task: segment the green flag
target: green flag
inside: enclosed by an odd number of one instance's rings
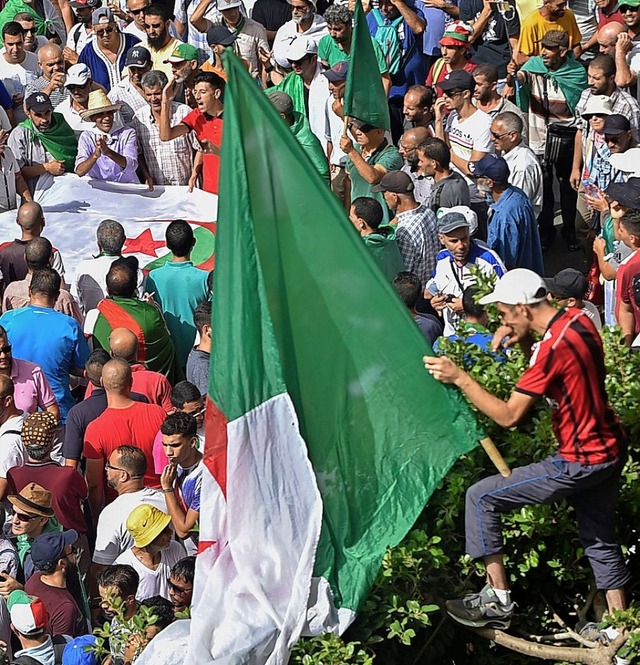
[[[306,618],[307,600],[316,605],[316,627],[347,627],[368,593],[388,547],[398,544],[413,524],[433,491],[458,457],[474,448],[481,436],[476,419],[459,392],[436,382],[423,367],[422,355],[432,352],[421,331],[287,126],[230,49],[222,55],[227,76],[214,285],[211,366],[204,459],[207,470],[203,479],[197,580],[203,580],[192,624],[191,662],[205,662],[205,655],[253,652],[271,648],[283,656],[268,663],[286,663],[284,645],[293,644]],[[220,506],[220,494],[226,495],[225,513]],[[238,616],[246,628],[238,628]]]
[[[390,130],[390,120],[387,95],[385,93],[371,37],[364,12],[362,7],[361,0],[355,0],[354,25],[352,35],[350,55],[350,64],[347,76],[344,98],[344,112],[345,116],[355,117],[375,127]]]

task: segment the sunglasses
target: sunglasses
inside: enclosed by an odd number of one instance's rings
[[[204,414],[206,410],[206,406],[202,406],[201,408],[195,411],[189,412],[183,412],[185,413],[192,416],[196,418]]]
[[[193,587],[189,589],[181,587],[175,584],[169,579],[167,581],[170,588],[173,592],[179,595],[184,595],[193,591]]]
[[[31,33],[31,34],[35,34],[36,32],[35,26],[31,28],[23,28],[23,32],[26,34]]]
[[[41,516],[35,515],[30,515],[23,513],[16,512],[16,510],[12,508],[11,513],[14,516],[21,522],[25,522],[26,523],[31,521],[31,520],[39,518]]]
[[[12,346],[10,344],[0,347],[0,353],[9,354],[12,352]]]
[[[110,27],[100,30],[96,30],[94,31],[96,35],[100,38],[104,37],[104,36],[112,33],[115,31],[115,27]]]
[[[497,134],[496,132],[491,131],[491,135],[496,139],[500,139],[505,136],[509,135],[512,132],[505,132],[501,134]]]
[[[307,55],[306,55],[302,58],[298,60],[294,60],[288,59],[288,62],[293,66],[299,66],[306,62],[310,60],[312,56],[313,55],[309,54]]]
[[[73,84],[66,86],[69,91],[75,91],[84,89],[88,86],[89,86],[91,82],[87,81],[88,82],[83,85],[75,85]]]
[[[369,124],[364,124],[360,126],[357,126],[357,125],[353,123],[349,123],[348,127],[351,129],[352,128],[364,133],[368,132],[376,128]]]
[[[621,5],[619,9],[620,9],[621,14],[628,13],[626,12],[637,13],[640,9],[640,7],[634,7],[627,5]]]
[[[141,13],[145,12],[146,8],[140,8],[142,9],[130,10],[129,9],[129,13],[135,16],[139,15]]]

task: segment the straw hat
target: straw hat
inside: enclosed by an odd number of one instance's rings
[[[38,484],[32,482],[22,489],[18,495],[9,495],[7,498],[14,508],[30,515],[37,515],[43,517],[53,517],[55,513],[52,507],[52,493],[46,490]]]
[[[120,110],[122,104],[118,103],[112,103],[107,96],[104,90],[96,90],[89,93],[88,109],[79,113],[83,120],[87,120],[95,115],[106,112],[112,111],[114,112]]]

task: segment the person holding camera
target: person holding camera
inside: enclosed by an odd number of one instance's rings
[[[464,206],[458,206],[456,210],[439,211],[437,224],[439,241],[445,247],[437,255],[433,277],[427,282],[424,297],[444,320],[444,336],[454,335],[463,312],[462,295],[465,288],[474,284],[475,280],[470,269],[477,266],[485,275],[495,273],[499,279],[507,270],[499,256],[485,245],[471,238],[471,228],[475,215],[471,209]]]

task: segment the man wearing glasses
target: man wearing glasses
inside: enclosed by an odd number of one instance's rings
[[[629,88],[638,97],[637,74],[640,67],[640,0],[627,0],[620,3],[619,8],[627,31],[618,35],[615,47],[616,76],[615,81],[618,86]]]
[[[70,0],[69,5],[73,10],[75,16],[78,22],[69,30],[65,47],[63,53],[65,61],[72,65],[78,62],[79,55],[83,49],[93,37],[92,14],[93,10],[100,6],[102,0]],[[25,35],[25,48],[27,48],[27,38]]]
[[[94,128],[94,123],[83,119],[81,113],[88,110],[88,101],[90,92],[99,88],[93,81],[89,67],[85,64],[78,63],[67,70],[66,78],[64,84],[69,93],[66,99],[57,106],[55,110],[62,115],[78,138],[83,131]]]
[[[145,10],[151,4],[150,0],[128,0],[127,4],[128,14],[134,18],[124,29],[123,32],[137,37],[141,42],[147,40],[147,34],[145,30]]]
[[[95,10],[92,15],[92,23],[95,36],[83,49],[80,55],[79,62],[88,65],[93,75],[94,81],[104,87],[108,93],[114,85],[122,80],[125,67],[126,56],[130,48],[139,42],[138,38],[130,34],[123,34],[119,32],[113,12],[104,6]]]
[[[279,28],[275,36],[273,43],[272,59],[276,65],[287,72],[291,67],[287,55],[288,49],[300,38],[305,38],[308,42],[312,42],[317,46],[321,38],[328,34],[328,27],[323,17],[316,13],[316,0],[288,0],[292,14],[292,18]]]

